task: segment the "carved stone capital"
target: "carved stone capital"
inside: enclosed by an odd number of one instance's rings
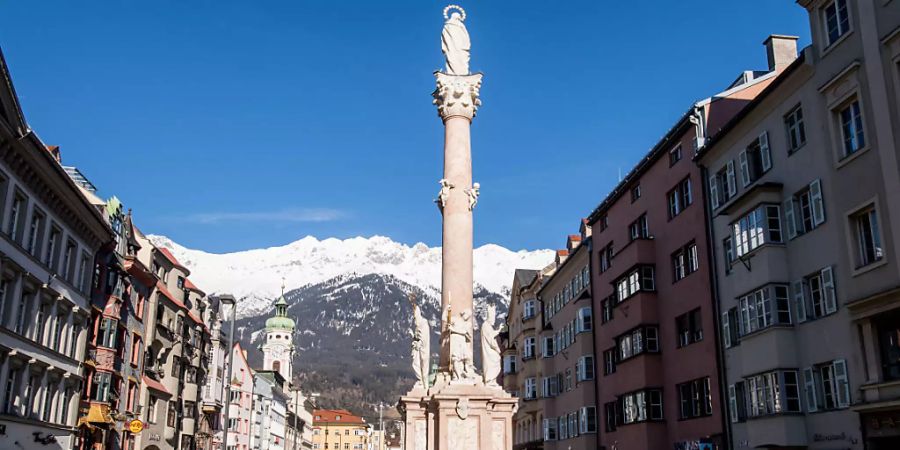
[[[452,117],[464,117],[471,121],[474,117],[477,109],[481,104],[479,97],[483,74],[459,75],[452,75],[441,72],[435,72],[437,87],[433,94],[434,99],[433,103],[437,106],[439,115],[444,122]]]

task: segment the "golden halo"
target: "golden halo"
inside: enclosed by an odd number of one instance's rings
[[[456,10],[461,14],[460,20],[465,22],[466,17],[466,13],[464,9],[460,6],[455,4],[451,4],[445,7],[443,11],[443,15],[446,20],[449,20],[449,14],[451,10]]]

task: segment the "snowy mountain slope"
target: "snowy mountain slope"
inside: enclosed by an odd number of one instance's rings
[[[321,283],[341,276],[374,274],[387,275],[420,289],[429,296],[439,297],[440,284],[441,247],[431,248],[421,243],[409,246],[382,236],[367,238],[359,237],[343,240],[331,238],[322,240],[309,236],[284,246],[222,254],[215,254],[183,247],[165,236],[152,235],[148,236],[155,245],[170,249],[179,261],[190,269],[192,281],[208,293],[230,293],[240,300],[239,315],[243,317],[252,316],[269,310],[272,300],[280,291],[283,278],[288,290]],[[514,252],[496,245],[488,244],[474,250],[474,278],[476,287],[507,298],[514,270],[518,268],[539,269],[552,262],[553,252],[549,250],[525,251]]]

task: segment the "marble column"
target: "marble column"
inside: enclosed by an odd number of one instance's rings
[[[443,179],[449,183],[449,191],[444,199],[438,199],[442,215],[442,261],[441,334],[440,369],[447,371],[450,364],[450,340],[445,338],[450,315],[456,317],[464,311],[469,310],[468,328],[473,331],[473,219],[469,196],[473,185],[470,128],[477,109],[480,104],[479,93],[483,74],[461,75],[451,75],[441,72],[435,72],[437,88],[433,94],[434,103],[445,126],[444,139],[444,164]],[[470,341],[468,354],[472,353],[472,345]]]

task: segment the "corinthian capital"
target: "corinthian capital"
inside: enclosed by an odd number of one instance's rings
[[[483,74],[461,75],[452,75],[441,72],[435,72],[437,87],[433,94],[434,99],[433,104],[437,105],[439,115],[443,121],[456,116],[467,118],[471,121],[474,117],[477,109],[481,104],[479,97]]]

